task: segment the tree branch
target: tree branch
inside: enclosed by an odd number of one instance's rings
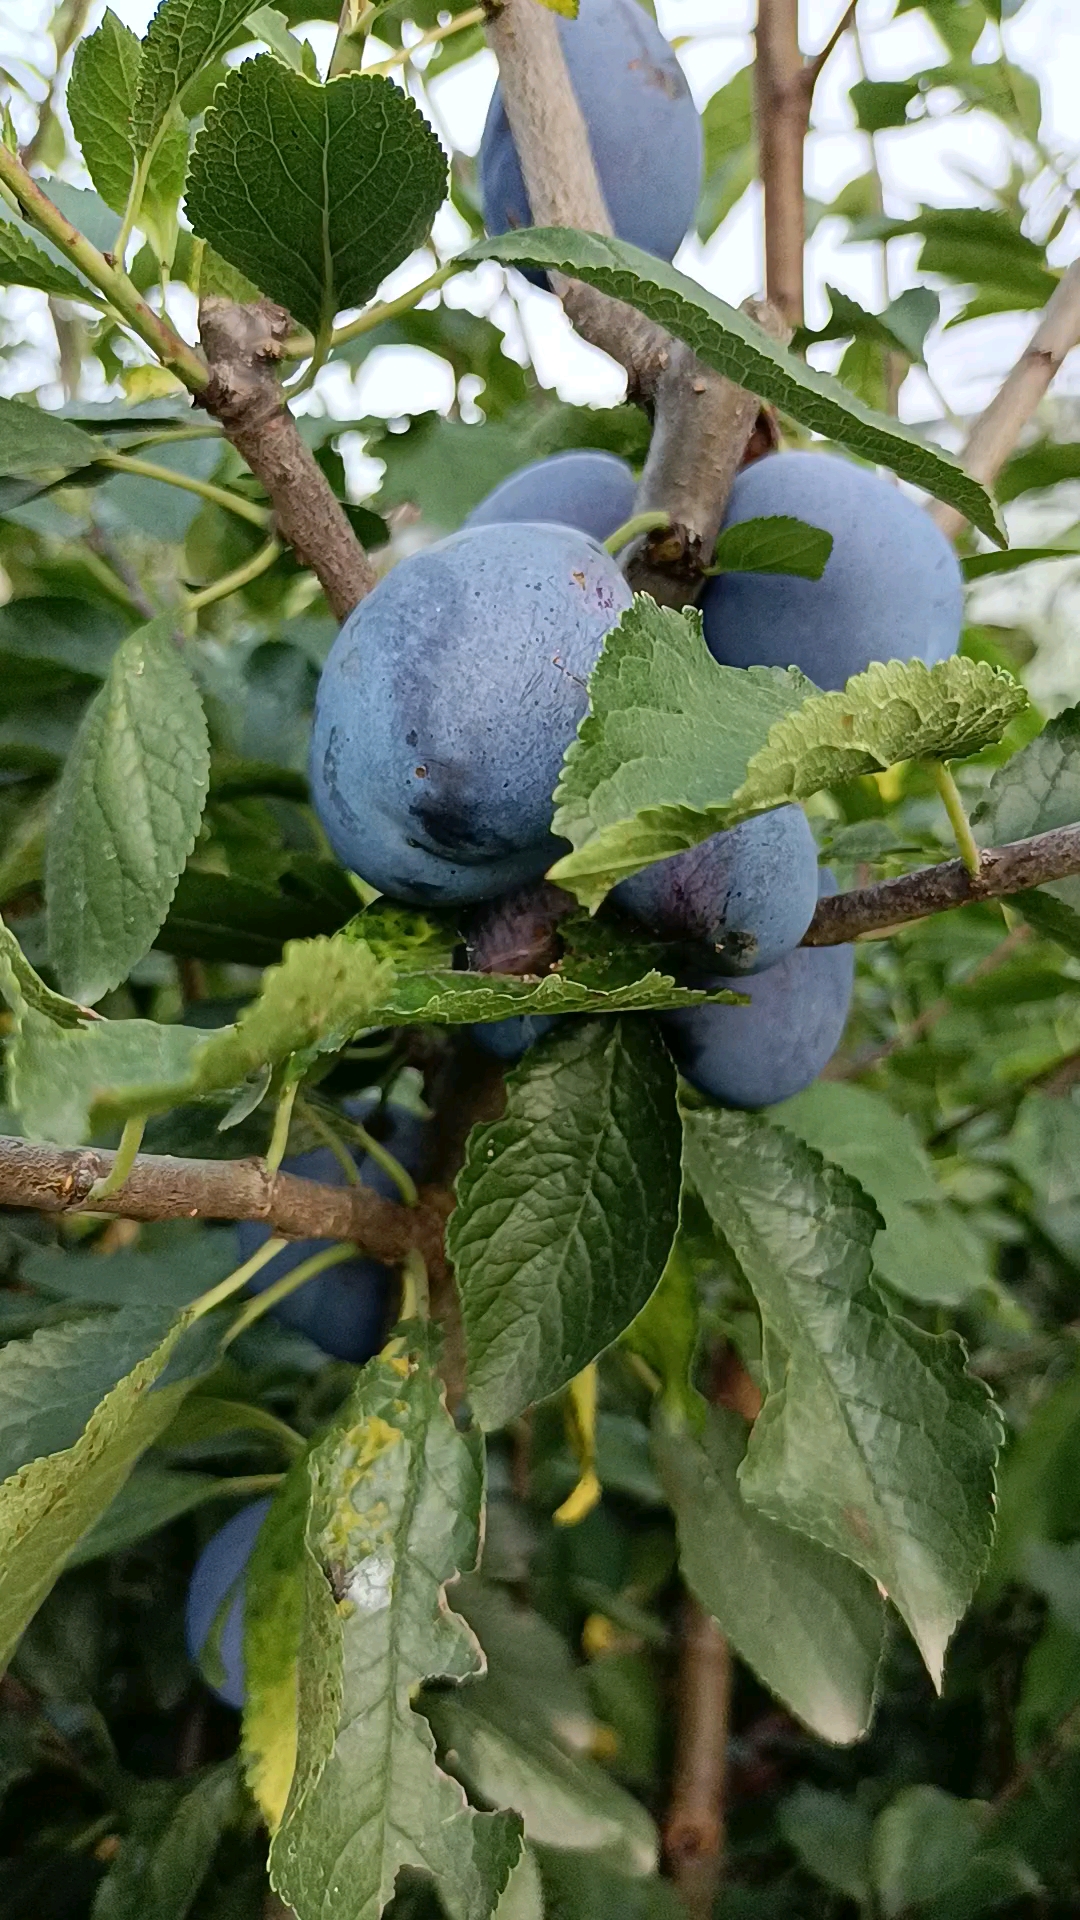
[[[1080,260],[1067,270],[1051,298],[1029,344],[995,396],[973,427],[960,457],[967,472],[989,487],[997,478],[1069,352],[1080,343]],[[941,502],[930,506],[933,519],[951,539],[967,524],[963,516]]]
[[[886,932],[899,925],[970,903],[1005,897],[1080,873],[1080,824],[1058,828],[1029,839],[981,852],[979,876],[973,876],[961,860],[952,860],[902,877],[820,900],[802,945],[823,946],[846,943],[864,934]]]
[[[707,1920],[713,1911],[722,1868],[725,1826],[724,1809],[732,1668],[730,1648],[715,1620],[689,1594],[684,1601],[680,1625],[677,1723],[678,1731],[669,1808],[664,1825],[664,1851],[671,1874],[691,1920]]]
[[[805,208],[803,176],[804,144],[809,124],[812,87],[806,84],[808,71],[801,55],[798,34],[798,0],[759,0],[756,31],[755,94],[761,177],[764,193],[766,286],[768,295],[792,326],[802,325],[804,309]]]
[[[320,467],[302,437],[282,394],[276,371],[291,326],[287,312],[267,300],[245,307],[215,297],[206,297],[200,307],[201,338],[211,377],[199,398],[200,405],[220,421],[227,436],[265,488],[272,503],[276,528],[292,546],[301,564],[315,571],[334,614],[342,620],[376,583],[374,570]]]

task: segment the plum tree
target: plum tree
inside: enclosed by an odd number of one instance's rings
[[[632,601],[629,587],[612,558],[590,537],[566,526],[501,525],[465,530],[401,562],[350,615],[333,644],[319,683],[309,765],[313,803],[332,845],[344,864],[392,898],[419,905],[485,900],[543,873],[561,848],[551,833],[552,797],[563,754],[587,706],[586,683],[606,635]]]
[[[188,1653],[217,1697],[226,1705],[239,1709],[244,1705],[245,1687],[243,1643],[246,1568],[271,1502],[268,1496],[243,1507],[212,1536],[199,1555],[188,1588],[185,1611],[185,1634]]]
[[[724,975],[758,974],[775,966],[797,946],[811,920],[818,896],[816,845],[801,807],[785,806],[716,835],[621,882],[612,895],[617,903],[659,936],[705,944],[715,949],[717,970]]]
[[[374,1260],[356,1257],[342,1262],[300,1286],[274,1309],[275,1317],[307,1336],[334,1358],[361,1364],[377,1351],[382,1337],[390,1278],[389,1271]],[[424,1123],[418,1116],[393,1103],[385,1109],[389,1123],[383,1144],[410,1171],[415,1171],[422,1148]],[[344,1186],[347,1175],[331,1148],[323,1147],[285,1159],[282,1170],[330,1186]],[[262,1267],[251,1282],[252,1291],[260,1292],[324,1248],[323,1240],[299,1239]],[[369,1155],[358,1151],[354,1156],[361,1182],[390,1199],[398,1195],[392,1176]],[[245,1222],[237,1226],[238,1256],[245,1261],[267,1240],[269,1230],[263,1223]],[[345,1113],[363,1123],[377,1103],[372,1095],[342,1103]]]
[[[616,235],[664,259],[672,259],[694,216],[701,184],[703,147],[701,124],[675,52],[637,0],[583,0],[576,19],[560,18],[559,32],[570,80],[584,115],[600,183]],[[501,88],[496,86],[485,125],[479,155],[482,203],[486,228],[492,235],[533,224],[530,205],[505,111]]]
[[[463,525],[473,527],[512,522],[555,522],[575,527],[602,542],[632,516],[637,482],[628,464],[610,453],[594,449],[576,449],[534,461],[509,475],[470,513]]]
[[[746,468],[737,476],[727,510],[724,527],[759,517],[789,515],[826,529],[834,538],[833,550],[819,581],[781,575],[725,573],[708,580],[701,598],[705,637],[713,656],[724,665],[796,665],[822,689],[837,689],[875,660],[920,658],[930,664],[948,657],[958,646],[962,623],[963,581],[954,550],[929,516],[895,485],[841,457],[812,451],[773,455]]]
[[[839,1045],[850,1008],[854,979],[854,948],[850,945],[826,947],[796,947],[779,964],[745,981],[738,990],[749,995],[750,1005],[714,1004],[660,1016],[667,1042],[682,1074],[697,1090],[725,1107],[750,1110],[773,1105],[804,1090],[816,1079]],[[836,892],[835,878],[823,869],[819,884],[822,895]],[[722,985],[722,975],[706,984]]]

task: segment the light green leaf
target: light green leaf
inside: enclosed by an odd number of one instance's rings
[[[101,1399],[170,1331],[176,1312],[158,1305],[134,1303],[121,1311],[40,1330],[26,1340],[10,1341],[0,1349],[0,1480],[6,1480],[29,1462],[73,1446]]]
[[[874,1242],[874,1266],[881,1277],[902,1294],[916,1301],[954,1307],[992,1285],[984,1243],[968,1228],[960,1212],[950,1204],[934,1176],[933,1163],[920,1144],[910,1119],[896,1110],[883,1095],[847,1083],[822,1081],[772,1111],[771,1117],[857,1180],[875,1203],[886,1225]]]
[[[87,1012],[85,1008],[50,989],[27,960],[15,936],[0,917],[0,988],[6,979],[12,983],[12,995],[59,1025],[67,1027],[80,1027]]]
[[[64,1029],[20,1000],[16,1004],[15,1032],[7,1051],[8,1097],[27,1137],[71,1146],[83,1143],[90,1133],[90,1110],[106,1092],[122,1101],[124,1090],[159,1084],[171,1086],[181,1083],[203,1038],[195,1029],[140,1020],[114,1021],[99,1020],[77,1029]]]
[[[496,1920],[544,1920],[543,1894],[538,1867],[531,1851],[526,1848],[511,1875],[496,1911]]]
[[[48,834],[45,889],[49,920],[50,957],[62,982],[89,1004],[120,983],[149,948],[166,917],[178,878],[195,843],[209,784],[209,739],[200,696],[175,642],[172,616],[163,616],[130,634],[115,652],[105,684],[89,706],[61,778]]]
[[[292,1054],[314,1057],[338,1050],[370,1021],[370,1012],[384,992],[391,972],[390,963],[378,961],[366,944],[337,935],[287,943],[280,964],[264,973],[260,995],[242,1014],[235,1027],[221,1029],[206,1040],[195,1063],[195,1089],[202,1092],[238,1085],[265,1064],[280,1065]]]
[[[994,1472],[1002,1425],[986,1387],[966,1373],[963,1344],[953,1335],[930,1336],[891,1312],[871,1280],[871,1248],[881,1218],[857,1184],[789,1134],[751,1116],[711,1110],[685,1114],[685,1169],[754,1293],[762,1319],[766,1396],[739,1475],[741,1494],[770,1518],[798,1529],[862,1567],[889,1595],[914,1634],[934,1683],[940,1684],[946,1647],[985,1566],[993,1531]]]
[[[241,1750],[246,1781],[272,1833],[279,1827],[286,1805],[296,1763],[299,1667],[304,1619],[304,1541],[311,1482],[307,1456],[295,1461],[277,1493],[258,1534],[249,1563],[245,1589],[244,1644],[245,1698]]]
[[[1018,1857],[983,1842],[992,1809],[983,1802],[962,1800],[930,1784],[904,1788],[876,1819],[872,1841],[872,1875],[884,1920],[899,1920],[913,1909],[931,1910],[942,1920],[952,1913],[982,1914],[1040,1889],[1037,1877]],[[980,1897],[970,1904],[963,1896],[977,1889]]]
[[[693,1367],[701,1335],[697,1274],[691,1233],[684,1212],[694,1198],[683,1191],[679,1225],[660,1283],[624,1335],[622,1343],[644,1359],[661,1381],[661,1404],[672,1423],[687,1425],[700,1432],[705,1416],[705,1402],[693,1384]]]
[[[446,1243],[456,1270],[466,1335],[470,1400],[479,1425],[492,1430],[563,1386],[625,1330],[659,1282],[675,1234],[679,1191],[679,1130],[673,1066],[658,1036],[647,1021],[575,1022],[534,1047],[508,1080],[505,1118],[472,1131]]]
[[[245,24],[258,39],[265,42],[274,54],[295,72],[317,81],[319,76],[311,44],[296,37],[290,32],[285,14],[268,5],[263,5],[247,14]]]
[[[1002,845],[1080,821],[1080,705],[1069,708],[1050,720],[1040,734],[994,773],[988,792],[971,817],[977,839],[982,846]],[[1010,903],[1038,930],[1059,941],[1070,953],[1080,954],[1080,878],[1068,878],[1011,897]]]
[[[777,1816],[784,1839],[796,1852],[802,1865],[824,1884],[866,1908],[870,1901],[869,1857],[872,1831],[871,1816],[855,1799],[839,1793],[825,1791],[804,1781],[783,1801]]]
[[[32,288],[52,296],[85,301],[95,296],[69,268],[54,260],[9,220],[0,220],[0,285],[15,285]]]
[[[678,1524],[681,1571],[691,1591],[716,1620],[740,1657],[774,1695],[820,1738],[841,1745],[858,1740],[869,1727],[884,1633],[884,1609],[872,1582],[845,1558],[754,1510],[740,1493],[737,1475],[746,1450],[747,1427],[736,1413],[711,1406],[700,1438],[658,1416],[655,1441],[659,1470]]]
[[[194,149],[185,205],[194,231],[315,334],[327,327],[339,309],[364,305],[388,273],[425,240],[447,189],[447,168],[441,145],[411,99],[389,78],[346,73],[323,87],[288,69],[272,55],[262,55],[232,70],[216,95]],[[251,193],[251,181],[259,180],[258,196]]]
[[[555,832],[571,840],[574,851],[554,864],[550,876],[594,910],[616,881],[750,816],[811,795],[819,789],[915,756],[962,757],[999,739],[1013,716],[1027,704],[1027,695],[1009,676],[982,663],[956,657],[930,668],[917,661],[876,664],[850,681],[844,691],[822,694],[795,669],[722,667],[713,660],[704,641],[700,613],[662,608],[638,595],[606,642],[589,682],[590,708],[566,754],[556,792]]]
[[[476,1813],[460,1789],[437,1765],[430,1728],[412,1705],[418,1684],[436,1676],[461,1682],[483,1672],[481,1649],[461,1618],[447,1605],[446,1584],[474,1565],[478,1552],[484,1462],[480,1437],[458,1433],[447,1411],[433,1365],[433,1333],[414,1325],[400,1344],[369,1363],[329,1435],[311,1455],[311,1500],[306,1537],[297,1766],[285,1815],[271,1846],[271,1878],[276,1889],[301,1917],[334,1910],[335,1920],[377,1920],[392,1896],[399,1869],[411,1865],[434,1876],[450,1920],[489,1920],[521,1852],[520,1823],[512,1815]]]
[[[96,1406],[79,1438],[64,1450],[33,1459],[0,1484],[0,1665],[6,1665],[27,1623],[51,1589],[76,1545],[103,1515],[143,1453],[168,1426],[180,1402],[219,1356],[218,1336],[211,1327],[197,1325],[196,1308],[188,1308],[162,1333],[161,1316],[147,1315],[143,1354]]]
[[[47,476],[58,478],[92,464],[98,457],[98,445],[91,435],[57,415],[16,400],[0,398],[0,476],[31,479]]]
[[[250,0],[161,0],[142,44],[142,62],[131,120],[135,153],[141,156],[150,147],[187,84],[227,47],[250,7]]]
[[[813,580],[821,579],[833,547],[833,536],[824,529],[814,527],[792,516],[769,516],[735,523],[723,529],[718,538],[708,574],[731,572],[785,574]]]
[[[956,459],[887,416],[865,406],[828,375],[816,371],[764,332],[754,321],[706,291],[676,269],[621,240],[565,229],[537,229],[512,232],[475,243],[461,256],[468,261],[492,258],[510,264],[563,272],[630,304],[689,345],[703,362],[793,417],[802,425],[845,446],[861,458],[886,465],[904,479],[957,508],[999,545],[1007,544],[996,509],[986,490],[966,474]]]
[[[120,215],[126,208],[136,168],[131,120],[142,64],[142,47],[136,35],[108,8],[98,29],[77,44],[66,98],[73,129],[95,186],[105,204]],[[173,107],[163,122],[160,141],[142,188],[138,220],[159,259],[171,263],[176,244],[178,203],[183,189],[188,157],[188,128],[177,106]]]

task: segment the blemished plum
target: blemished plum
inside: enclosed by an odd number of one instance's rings
[[[557,25],[570,80],[584,115],[599,180],[616,236],[664,259],[672,259],[694,217],[701,185],[703,150],[701,123],[675,52],[638,0],[582,0],[577,19],[559,18]],[[485,228],[491,235],[535,224],[499,89],[497,85],[488,113],[478,157]]]
[[[854,977],[854,948],[847,946],[798,947],[776,966],[740,983],[739,990],[750,996],[750,1005],[712,1005],[661,1015],[661,1024],[678,1069],[698,1091],[725,1107],[752,1110],[776,1104],[804,1090],[817,1078],[839,1045],[850,1009]],[[835,878],[825,869],[820,875],[820,893],[835,893]],[[725,983],[722,975],[706,983],[717,987]]]
[[[335,852],[346,866],[393,899],[416,905],[458,904],[491,898],[542,874],[564,848],[551,834],[552,796],[565,750],[587,708],[587,681],[607,634],[631,603],[631,591],[613,559],[590,537],[570,527],[525,523],[466,529],[400,562],[346,620],[331,649],[318,687],[310,760],[312,801]]]
[[[286,1296],[272,1312],[280,1322],[306,1335],[332,1357],[360,1364],[372,1356],[381,1344],[391,1278],[389,1271],[374,1260],[357,1257],[331,1267]],[[424,1124],[419,1117],[392,1103],[386,1108],[387,1130],[381,1137],[389,1152],[410,1171],[415,1171],[422,1151]],[[282,1171],[332,1186],[346,1184],[344,1168],[328,1146],[285,1159]],[[249,1284],[252,1292],[261,1292],[329,1244],[314,1238],[294,1241],[259,1270]],[[390,1199],[399,1193],[389,1173],[359,1149],[354,1156],[362,1183]],[[263,1223],[243,1222],[236,1228],[239,1260],[248,1260],[268,1238],[269,1229]],[[375,1104],[373,1096],[343,1103],[345,1113],[363,1124]]]
[[[636,489],[634,474],[626,462],[607,452],[580,448],[532,462],[505,478],[469,515],[464,523],[466,528],[516,522],[554,522],[577,528],[602,543],[632,516]]]
[[[185,1610],[185,1635],[189,1658],[198,1666],[211,1689],[224,1704],[239,1709],[244,1705],[245,1685],[243,1649],[246,1569],[260,1530],[271,1505],[269,1496],[244,1507],[213,1535],[200,1554],[190,1579]]]
[[[894,484],[840,456],[814,452],[775,453],[745,468],[735,480],[724,525],[767,516],[790,515],[827,530],[834,538],[832,553],[818,582],[784,575],[720,574],[707,582],[700,601],[707,645],[720,664],[741,667],[754,665],[797,666],[822,689],[838,689],[873,661],[918,658],[931,665],[952,655],[959,644],[963,615],[963,581],[954,549],[929,516]]]
[[[682,853],[659,862],[617,885],[613,896],[617,903],[657,935],[669,939],[685,939],[713,947],[719,973],[737,976],[761,973],[775,966],[797,947],[813,916],[818,896],[817,850],[806,817],[799,806],[787,806],[746,821],[731,830],[717,834]]]

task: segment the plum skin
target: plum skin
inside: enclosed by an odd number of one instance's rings
[[[670,939],[688,939],[714,948],[718,973],[730,976],[756,975],[779,964],[798,944],[812,919],[818,896],[817,850],[802,808],[786,806],[740,823],[619,883],[612,894],[615,901],[657,935]]]
[[[835,537],[832,553],[818,582],[784,575],[721,574],[707,581],[700,600],[706,643],[720,664],[739,667],[755,665],[797,666],[823,690],[839,689],[874,660],[919,658],[931,665],[956,652],[963,622],[963,579],[953,547],[927,514],[895,485],[839,456],[814,452],[785,452],[771,455],[742,470],[733,485],[724,527],[762,516],[790,515],[827,530]]]
[[[463,525],[467,528],[513,522],[552,522],[574,527],[602,543],[632,516],[637,484],[629,464],[612,454],[595,449],[578,449],[535,460],[507,477],[470,512]]]
[[[275,1319],[307,1336],[332,1357],[361,1365],[381,1346],[391,1276],[388,1270],[372,1259],[357,1257],[343,1261],[302,1285],[273,1309]],[[424,1121],[392,1104],[386,1109],[391,1123],[384,1141],[390,1152],[413,1172],[422,1151]],[[259,1293],[331,1243],[310,1238],[294,1241],[260,1269],[249,1283],[250,1292]],[[282,1171],[338,1188],[346,1183],[344,1169],[328,1146],[285,1159]],[[399,1197],[395,1184],[382,1167],[358,1150],[354,1157],[363,1184],[387,1198]],[[268,1238],[270,1230],[263,1222],[241,1222],[236,1229],[239,1261],[249,1259]],[[371,1096],[343,1103],[346,1114],[363,1123],[376,1103]]]
[[[675,52],[637,0],[582,0],[577,19],[558,18],[557,27],[570,79],[584,116],[599,180],[617,237],[670,261],[693,221],[701,186],[703,154],[701,122]],[[478,157],[485,228],[492,235],[535,224],[498,86],[488,112]]]
[[[531,1047],[558,1024],[556,1016],[525,1015],[510,1017],[501,1021],[473,1024],[470,1029],[472,1036],[481,1049],[493,1057],[509,1064],[517,1063]]]
[[[551,833],[552,799],[564,752],[587,708],[587,682],[608,633],[631,603],[631,591],[613,559],[589,536],[560,525],[523,523],[466,529],[400,562],[350,614],[330,650],[318,687],[310,757],[312,802],[334,850],[343,863],[392,898],[414,905],[455,904],[490,898],[541,875],[565,848]]]
[[[840,1043],[850,1008],[854,979],[854,948],[851,944],[826,947],[796,947],[780,964],[741,983],[738,990],[750,996],[751,1005],[717,1004],[672,1012],[659,1016],[665,1038],[681,1073],[697,1090],[723,1107],[752,1110],[777,1104],[804,1090],[816,1079]],[[822,870],[819,883],[821,895],[836,893],[835,878],[828,870]],[[726,984],[721,976],[686,983],[716,987]]]
[[[202,1669],[204,1650],[225,1602],[228,1606],[216,1637],[215,1654],[222,1670],[220,1679],[204,1677],[218,1699],[230,1707],[241,1709],[246,1699],[243,1652],[246,1569],[260,1530],[272,1503],[269,1495],[242,1508],[213,1535],[201,1551],[190,1579],[185,1608],[185,1636],[189,1658]]]

